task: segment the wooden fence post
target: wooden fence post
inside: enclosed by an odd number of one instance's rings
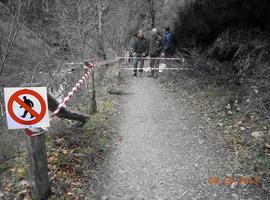
[[[28,138],[28,150],[30,165],[30,176],[31,192],[31,196],[33,200],[43,200],[47,199],[50,195],[51,191],[50,190],[49,178],[48,173],[47,160],[46,141],[46,137],[44,133],[42,134],[34,137]]]
[[[46,200],[50,196],[51,192],[50,188],[48,170],[47,161],[46,138],[45,133],[40,134],[34,137],[28,137],[27,140],[28,157],[29,161],[29,177],[31,188],[31,199],[34,200]],[[20,86],[22,87],[40,87],[43,85],[40,83],[26,83],[22,85]],[[26,134],[28,132],[33,133],[32,131],[28,130],[26,130]]]
[[[90,109],[90,113],[92,114],[97,113],[97,109],[96,96],[95,84],[94,71],[92,71],[91,76],[92,92],[91,102]]]
[[[122,62],[119,58],[118,62],[119,72],[118,70],[117,77],[117,84],[120,84],[122,79],[122,75],[124,70],[123,71],[122,67],[123,69]]]
[[[42,134],[32,137],[27,137],[27,145],[29,161],[30,164],[29,169],[29,176],[31,188],[31,200],[47,200],[51,193],[49,180],[47,160],[46,138],[45,133],[38,132]],[[79,113],[75,113],[70,111],[63,107],[57,115],[58,117],[63,118],[84,122],[88,120],[90,116],[84,115]],[[59,102],[48,92],[48,104],[49,110],[53,112],[58,108]],[[95,112],[96,110],[95,88],[94,81],[94,75],[92,75],[92,81],[93,91],[94,91],[92,96],[95,103],[93,108]],[[21,86],[24,87],[39,87],[43,85],[40,83],[27,83]],[[29,130],[26,130],[26,134],[27,132],[34,133]],[[38,134],[35,131],[34,134]]]

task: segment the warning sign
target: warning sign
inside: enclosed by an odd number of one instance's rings
[[[49,115],[47,99],[47,91],[46,87],[32,87],[30,88],[4,88],[5,101],[7,121],[8,127],[10,129],[21,129],[30,128],[49,127]]]

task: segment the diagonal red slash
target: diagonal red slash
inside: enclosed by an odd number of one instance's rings
[[[15,101],[26,110],[32,115],[37,118],[40,114],[39,114],[29,106],[25,103],[18,97],[17,98],[16,96]]]

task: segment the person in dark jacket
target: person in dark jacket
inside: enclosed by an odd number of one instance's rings
[[[133,48],[133,56],[139,58],[143,58],[147,56],[148,55],[149,45],[147,40],[144,36],[144,34],[141,30],[140,32],[139,30],[138,37],[135,42]],[[140,63],[139,76],[142,76],[144,64],[144,59],[136,59],[134,65],[134,76],[137,76],[137,68],[139,61]]]
[[[149,51],[150,57],[151,58],[159,57],[163,48],[163,43],[161,35],[159,34],[157,29],[155,27],[152,31],[152,37],[150,41]],[[149,77],[152,77],[157,78],[158,74],[157,68],[159,67],[159,60],[150,59],[150,65],[151,71],[149,75]]]
[[[170,31],[170,27],[168,26],[165,27],[165,32],[164,36],[163,45],[162,56],[165,57],[169,57],[173,56],[174,52],[174,36],[172,32]]]

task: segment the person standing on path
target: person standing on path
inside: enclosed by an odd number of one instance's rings
[[[139,61],[140,63],[139,76],[142,76],[144,64],[144,60],[143,58],[147,56],[148,55],[149,45],[147,40],[144,36],[144,34],[141,30],[140,32],[139,30],[138,37],[135,42],[133,48],[133,56],[139,59],[135,59],[134,68],[134,76],[137,76],[137,68]],[[141,57],[142,59],[140,59]]]
[[[150,41],[149,51],[150,57],[151,58],[159,57],[161,53],[163,47],[163,43],[161,35],[159,34],[157,29],[155,27],[152,31],[152,37]],[[158,70],[157,70],[159,66],[159,60],[151,59],[150,60],[150,65],[151,71],[149,75],[149,77],[152,77],[157,78],[158,74]]]
[[[174,46],[175,40],[173,33],[170,31],[170,27],[168,26],[165,27],[165,31],[163,43],[162,57],[172,57],[174,53],[174,49],[176,47]]]

